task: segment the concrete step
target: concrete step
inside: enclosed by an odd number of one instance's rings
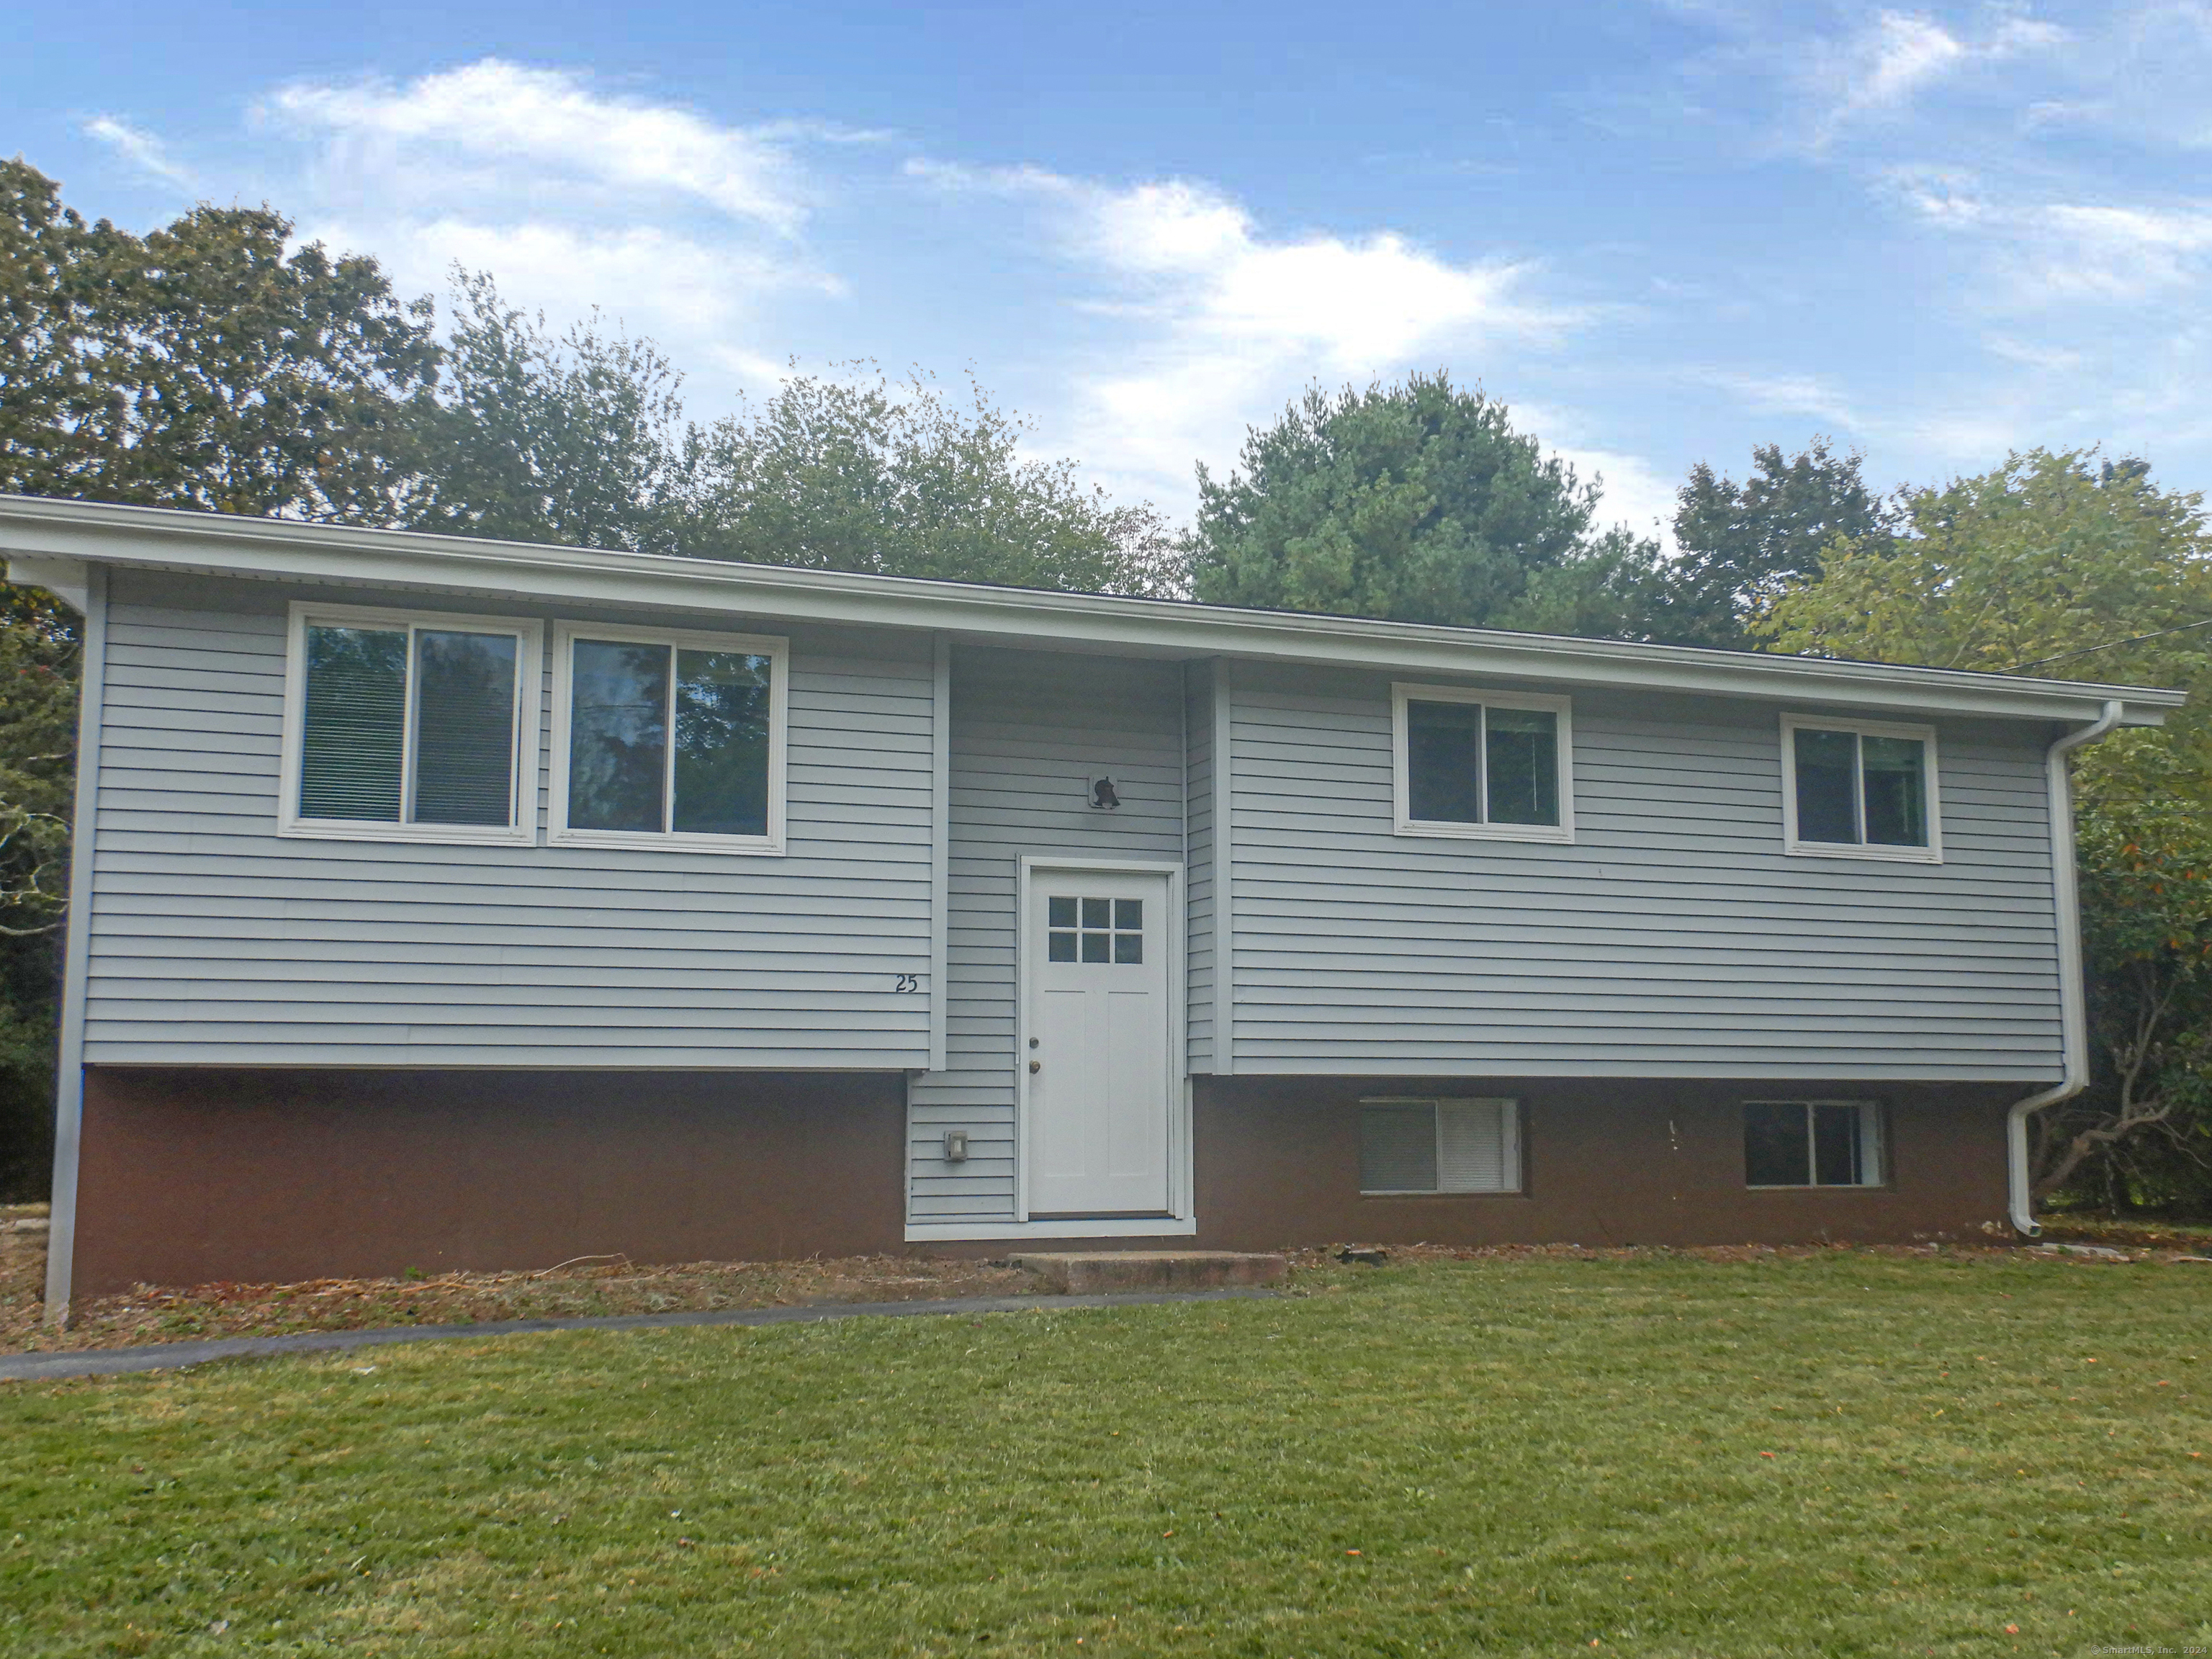
[[[1036,1252],[1012,1255],[1011,1264],[1039,1275],[1052,1291],[1073,1294],[1159,1289],[1185,1290],[1210,1287],[1276,1285],[1287,1279],[1287,1261],[1281,1255],[1217,1251]]]

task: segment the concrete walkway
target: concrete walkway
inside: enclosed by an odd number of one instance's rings
[[[708,1326],[759,1327],[868,1316],[954,1316],[1048,1310],[1108,1308],[1268,1297],[1274,1292],[1243,1287],[1203,1291],[1066,1295],[1034,1295],[672,1312],[664,1314],[520,1320],[468,1325],[437,1325],[303,1333],[272,1337],[224,1339],[118,1348],[0,1355],[0,1382],[52,1380],[176,1369],[220,1360],[353,1349],[399,1342],[477,1338],[519,1333],[575,1330],[631,1330]]]

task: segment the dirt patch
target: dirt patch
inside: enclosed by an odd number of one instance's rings
[[[647,1267],[617,1260],[587,1260],[537,1273],[453,1273],[423,1279],[328,1279],[285,1285],[216,1284],[181,1289],[148,1286],[78,1304],[64,1332],[45,1331],[35,1285],[0,1294],[0,1352],[112,1348],[166,1341],[384,1327],[1011,1294],[1035,1290],[1034,1276],[1001,1264],[890,1257],[860,1258],[762,1263],[702,1262]]]

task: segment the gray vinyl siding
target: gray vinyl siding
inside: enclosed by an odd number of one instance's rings
[[[2061,1067],[2056,937],[2039,728],[1990,722],[1938,722],[1942,864],[1789,857],[1782,852],[1779,726],[1775,709],[1712,699],[1585,692],[1573,700],[1577,841],[1570,846],[1394,836],[1389,682],[1368,675],[1241,671],[1233,718],[1237,989],[1234,1042],[1238,1073],[2052,1079]]]
[[[1216,981],[1212,739],[1213,723],[1211,665],[1192,664],[1185,672],[1185,728],[1188,734],[1188,836],[1186,964],[1188,1066],[1194,1074],[1213,1071]]]
[[[896,994],[896,974],[927,974],[929,939],[932,664],[928,636],[504,605],[420,604],[404,596],[118,572],[113,583],[90,944],[87,1057],[92,1063],[907,1069],[927,1064],[927,995]],[[781,634],[792,640],[787,856],[539,847],[462,846],[283,838],[276,834],[287,604],[291,599]],[[550,742],[550,688],[541,681],[540,826]]]
[[[1015,1205],[1018,875],[1023,855],[1068,855],[1180,861],[1183,856],[1183,688],[1180,665],[1085,655],[960,647],[953,652],[946,1070],[915,1079],[909,1094],[911,1221],[1011,1220]],[[1110,775],[1123,804],[1117,811],[1091,811],[1085,804],[1085,778]],[[943,1132],[957,1127],[969,1133],[969,1158],[958,1165],[943,1160]]]

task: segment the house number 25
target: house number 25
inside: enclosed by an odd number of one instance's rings
[[[919,992],[919,976],[912,974],[900,974],[896,975],[894,989],[896,994],[910,994]]]

